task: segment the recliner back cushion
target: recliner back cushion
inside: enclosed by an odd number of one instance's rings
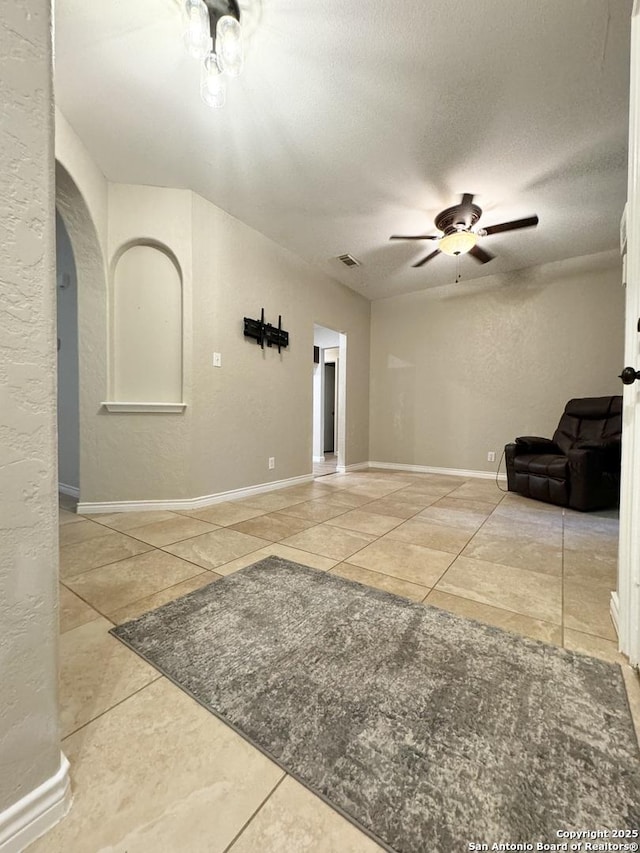
[[[612,397],[582,398],[570,400],[567,404],[556,431],[552,439],[565,454],[577,444],[590,441],[609,440],[619,440],[621,436],[622,422],[622,396],[610,396]]]

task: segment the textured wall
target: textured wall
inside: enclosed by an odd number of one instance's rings
[[[177,499],[195,496],[191,486],[189,469],[192,413],[191,358],[192,341],[191,322],[192,238],[191,215],[191,195],[190,191],[128,185],[108,184],[109,206],[108,210],[109,228],[108,253],[111,279],[114,271],[114,261],[122,247],[142,238],[158,242],[171,250],[181,268],[184,320],[183,357],[184,380],[183,399],[188,405],[183,414],[108,414],[103,409],[93,414],[90,428],[98,438],[101,449],[100,456],[92,460],[90,471],[83,479],[83,501],[115,500]],[[106,387],[100,400],[109,399]],[[106,316],[103,309],[102,321],[106,326]]]
[[[487,451],[495,450],[499,459],[505,443],[522,434],[551,435],[568,398],[621,393],[620,372],[623,350],[624,295],[619,258],[613,252],[555,263],[483,280],[375,302],[372,306],[371,352],[371,460],[495,472],[496,464],[487,462]]]
[[[56,383],[53,164],[53,137],[49,3],[44,0],[0,0],[0,100],[3,106],[0,130],[0,292],[2,319],[0,326],[0,645],[0,813],[55,773],[60,765],[57,711],[57,497],[55,401]]]
[[[60,110],[55,108],[55,151],[56,159],[72,179],[75,186],[75,191],[80,193],[96,237],[102,252],[106,255],[108,226],[108,186],[105,177],[95,164],[85,147]],[[58,184],[58,173],[55,178]]]
[[[346,465],[367,460],[368,448],[369,303],[342,285],[313,270],[304,262],[198,196],[193,196],[194,252],[194,386],[199,390],[194,396],[193,475],[197,493],[204,494],[310,473],[312,452],[312,396],[314,323],[347,333],[348,345],[347,374]],[[284,327],[290,334],[290,347],[279,355],[276,349],[260,349],[253,340],[243,338],[243,316],[258,317],[264,306],[266,320],[276,324],[281,313]],[[211,368],[211,352],[222,352],[222,369]],[[276,469],[268,471],[268,456],[276,457]]]

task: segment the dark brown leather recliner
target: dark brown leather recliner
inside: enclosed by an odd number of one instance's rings
[[[572,399],[568,402],[552,439],[528,436],[520,437],[505,447],[508,489],[523,496],[583,511],[599,509],[617,505],[619,498],[622,417],[622,396]]]

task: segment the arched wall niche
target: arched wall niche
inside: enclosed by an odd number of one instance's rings
[[[109,315],[109,403],[105,404],[110,411],[144,411],[179,412],[184,410],[183,397],[183,275],[181,266],[175,254],[165,243],[149,238],[136,238],[121,245],[112,257],[110,274]]]

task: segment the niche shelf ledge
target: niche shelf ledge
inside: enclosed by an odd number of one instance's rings
[[[123,402],[115,401],[105,401],[100,404],[110,413],[183,413],[186,408],[186,403]]]

